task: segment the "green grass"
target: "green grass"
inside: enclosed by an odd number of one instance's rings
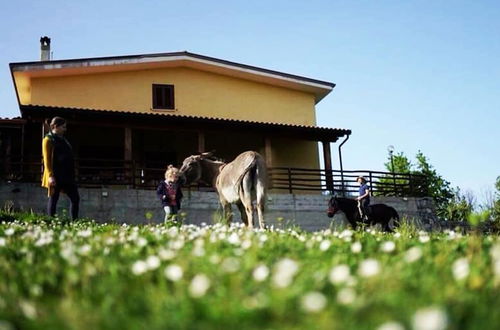
[[[261,231],[250,231],[238,226],[227,227],[221,224],[203,227],[191,226],[174,227],[163,225],[123,226],[116,224],[98,224],[90,220],[73,222],[50,219],[31,214],[14,214],[0,213],[0,328],[51,329],[375,329],[388,322],[395,322],[405,329],[412,329],[425,321],[434,322],[437,329],[496,329],[500,323],[500,241],[497,236],[464,235],[452,232],[438,233],[420,232],[410,225],[403,225],[396,234],[384,234],[373,230],[336,232],[329,230],[313,233],[302,232],[296,228]],[[175,272],[166,277],[165,270],[173,264],[182,270],[182,276]],[[373,276],[362,275],[371,271]]]

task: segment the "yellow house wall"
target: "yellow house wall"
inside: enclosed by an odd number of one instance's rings
[[[175,100],[176,114],[292,124],[305,125],[315,125],[315,95],[303,92],[187,68],[178,67],[135,71],[128,71],[53,77],[45,77],[31,78],[31,89],[28,95],[21,97],[21,102],[42,105],[129,111],[152,113],[152,84],[173,84],[175,89]]]
[[[273,167],[290,167],[314,169],[319,169],[319,158],[317,150],[318,146],[317,142],[283,138],[275,138],[277,137],[271,139],[272,149],[272,159]],[[293,149],[289,147],[293,145]]]

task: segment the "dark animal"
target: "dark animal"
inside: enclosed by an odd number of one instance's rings
[[[265,225],[263,214],[264,210],[267,186],[268,181],[265,161],[261,155],[253,151],[248,151],[239,155],[231,163],[225,163],[211,158],[213,153],[204,153],[187,157],[184,161],[179,173],[182,184],[189,184],[201,181],[214,187],[218,193],[220,202],[226,218],[229,224],[232,219],[231,204],[235,202],[240,212],[243,223],[248,227],[253,228],[253,206],[252,202],[255,198],[260,229],[264,229]]]
[[[394,226],[399,225],[399,216],[397,212],[393,207],[383,204],[378,204],[370,205],[371,212],[370,213],[367,220],[363,220],[360,215],[357,201],[352,199],[346,198],[332,197],[328,204],[328,209],[327,213],[328,217],[332,217],[340,210],[345,214],[351,226],[355,229],[358,223],[366,223],[370,225],[377,224],[381,224],[384,231],[389,232],[393,232],[389,225],[391,219],[394,219]]]

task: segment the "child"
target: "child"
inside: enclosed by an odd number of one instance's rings
[[[370,206],[369,208],[370,200],[370,190],[367,184],[366,180],[363,176],[359,176],[356,180],[359,184],[360,185],[359,192],[359,197],[355,198],[358,202],[358,208],[360,212],[360,215],[362,219],[368,219],[368,217],[370,213]]]
[[[177,212],[181,207],[181,200],[183,196],[181,191],[181,187],[178,181],[178,174],[179,170],[172,165],[169,165],[165,173],[165,180],[160,182],[157,189],[157,194],[161,202],[165,212],[165,222],[171,221],[175,221]]]

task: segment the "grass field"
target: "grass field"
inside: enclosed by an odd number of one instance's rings
[[[0,329],[318,329],[500,329],[500,240],[498,236],[464,235],[451,231],[440,233],[425,233],[404,225],[396,234],[385,234],[370,230],[336,232],[329,230],[313,233],[302,232],[296,229],[247,230],[237,225],[177,226],[155,225],[131,226],[83,221],[71,223],[42,219],[35,215],[4,215],[0,228]]]

